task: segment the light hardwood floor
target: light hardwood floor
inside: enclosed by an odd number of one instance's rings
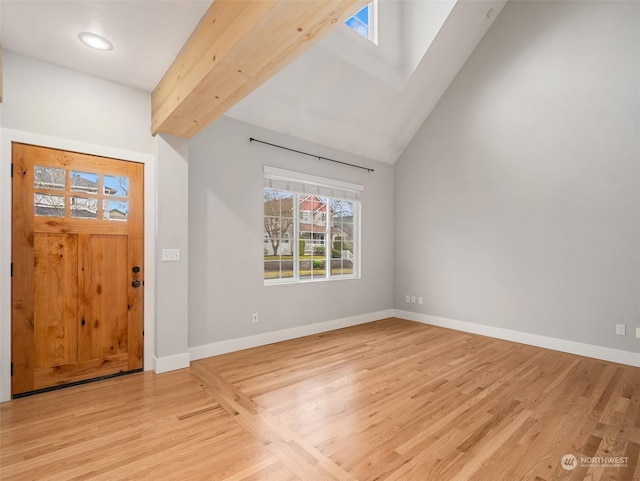
[[[398,480],[467,481],[640,480],[640,369],[395,319],[386,320],[193,362],[189,369],[159,375],[140,373],[15,400],[0,406],[1,430],[0,479],[4,480],[305,480],[393,481]],[[565,470],[560,464],[564,454],[576,455],[575,470]],[[626,459],[592,459],[617,455]],[[606,461],[627,462],[605,467]]]

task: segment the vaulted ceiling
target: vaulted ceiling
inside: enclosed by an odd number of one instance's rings
[[[498,14],[507,0],[379,0],[379,46],[373,45],[342,25],[231,108],[226,115],[307,140],[384,162],[395,162]],[[207,0],[87,1],[46,0],[42,1],[2,0],[0,4],[1,43],[4,49],[151,92],[165,73],[210,4]],[[76,36],[83,31],[91,31],[109,38],[115,48],[108,52],[93,52],[80,43]]]

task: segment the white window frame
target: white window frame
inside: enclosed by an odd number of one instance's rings
[[[362,194],[364,189],[362,185],[266,166],[264,166],[264,183],[263,190],[272,190],[293,194],[293,235],[291,245],[293,261],[293,277],[270,279],[263,279],[265,286],[272,285],[318,282],[353,279],[359,279],[361,275],[361,204]],[[299,244],[296,240],[300,238],[299,225],[301,221],[299,207],[300,197],[310,195],[316,195],[327,199],[327,210],[330,209],[331,200],[345,200],[353,203],[353,238],[352,242],[353,256],[353,273],[347,274],[331,275],[332,248],[331,228],[333,224],[331,216],[327,211],[327,220],[325,228],[325,273],[324,277],[300,278],[299,269],[300,259]],[[266,239],[265,233],[262,239]]]
[[[360,37],[364,38],[364,36],[360,35],[357,31],[346,25],[346,22],[357,15],[362,9],[368,6],[368,14],[367,37],[366,39],[376,45],[378,45],[378,0],[372,0],[370,3],[364,6],[355,14],[345,21],[345,26],[350,30],[352,30]]]

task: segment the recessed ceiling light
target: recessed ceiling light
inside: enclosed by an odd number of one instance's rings
[[[81,32],[78,36],[81,42],[90,47],[98,50],[105,51],[112,50],[113,46],[111,42],[105,38],[99,35],[87,32]]]

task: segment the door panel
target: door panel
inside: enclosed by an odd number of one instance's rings
[[[25,392],[63,385],[79,381],[101,377],[129,371],[127,354],[120,354],[113,356],[108,356],[102,359],[94,359],[87,361],[70,363],[48,368],[38,368],[33,371],[33,381],[29,389]],[[13,392],[12,395],[22,394]]]
[[[12,147],[14,168],[12,183],[12,258],[13,266],[12,289],[12,360],[13,364],[12,391],[13,395],[58,385],[142,368],[143,321],[143,217],[142,164],[14,143]]]
[[[39,321],[34,325],[35,353],[35,368],[47,368],[75,361],[77,357],[77,278],[78,274],[77,259],[77,240],[75,235],[61,234],[39,234],[34,237],[34,256],[36,260],[34,272],[35,281],[34,316]]]
[[[84,361],[127,352],[128,311],[127,304],[128,258],[127,254],[128,244],[126,236],[92,235],[80,235],[80,274],[79,285],[80,347],[79,360]]]

